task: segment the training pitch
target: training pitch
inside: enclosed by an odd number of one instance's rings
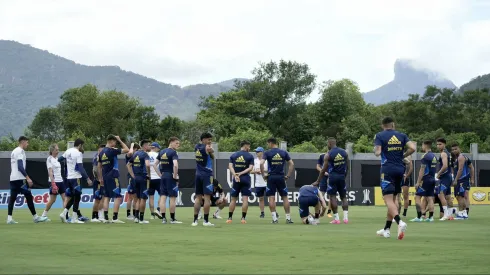
[[[14,210],[14,218],[20,224],[6,225],[7,210],[0,211],[1,220],[0,227],[0,274],[163,274],[174,273],[225,274],[460,274],[484,274],[489,272],[488,261],[490,257],[490,220],[488,216],[490,206],[473,206],[470,211],[470,219],[428,223],[408,223],[405,239],[401,241],[396,239],[397,226],[393,223],[390,240],[376,236],[376,231],[384,226],[385,207],[351,207],[349,213],[350,224],[330,225],[327,217],[322,218],[320,226],[301,225],[297,208],[293,207],[291,212],[294,224],[286,224],[283,208],[279,208],[280,224],[271,224],[270,213],[266,210],[266,219],[259,219],[259,207],[250,207],[247,218],[248,224],[240,224],[240,207],[235,212],[233,224],[226,224],[227,208],[221,213],[223,220],[211,220],[216,227],[203,227],[201,219],[198,227],[191,227],[192,208],[177,208],[177,217],[184,223],[179,225],[161,224],[159,220],[149,220],[151,224],[135,224],[131,222],[124,224],[62,224],[58,217],[60,209],[51,209],[50,214],[51,222],[34,224],[28,210]],[[411,207],[408,212],[411,220],[415,214],[415,208]],[[90,216],[89,209],[82,209],[83,215]],[[40,215],[43,209],[37,209]]]

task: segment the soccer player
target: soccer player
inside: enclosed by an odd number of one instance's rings
[[[246,225],[246,217],[248,209],[248,199],[251,194],[251,182],[250,171],[252,171],[254,163],[254,157],[249,153],[250,149],[250,142],[246,141],[242,141],[240,145],[241,149],[230,156],[229,169],[233,177],[233,185],[230,193],[231,199],[229,210],[229,215],[228,219],[225,223],[231,224],[233,215],[236,205],[237,198],[238,198],[241,192],[242,195],[242,214],[241,223]]]
[[[109,203],[112,197],[114,200],[112,223],[125,223],[117,218],[120,205],[122,201],[121,190],[119,180],[119,173],[117,155],[129,152],[129,148],[121,140],[119,136],[109,135],[107,138],[107,142],[106,146],[99,154],[98,172],[100,185],[104,187],[104,223],[109,223],[108,215]],[[121,145],[122,149],[115,148],[118,141]]]
[[[100,144],[98,148],[98,152],[96,153],[95,154],[92,160],[92,173],[94,178],[93,185],[93,196],[94,200],[91,223],[92,222],[100,222],[102,221],[98,218],[103,216],[103,203],[101,203],[101,201],[103,197],[104,188],[101,188],[100,184],[98,180],[99,176],[98,175],[98,156],[99,154],[105,146],[105,144]]]
[[[328,176],[328,172],[325,172],[325,177],[323,177],[319,185],[319,188],[321,196],[324,196],[327,190],[327,184]],[[326,154],[324,153],[325,154],[320,154],[320,155],[317,161],[316,170],[320,173],[324,165],[325,157]],[[332,216],[331,212],[332,212],[331,208],[331,204],[329,202],[327,215],[330,219]]]
[[[437,196],[443,209],[444,216],[440,220],[442,221],[452,219],[452,213],[448,209],[452,209],[453,206],[451,194],[451,187],[452,179],[450,169],[451,157],[450,153],[446,150],[446,140],[443,138],[439,138],[437,141],[437,147],[440,153],[439,162],[440,168],[436,175],[436,179],[440,181],[437,190],[436,196]]]
[[[175,216],[176,204],[176,199],[178,196],[178,186],[179,178],[178,171],[179,167],[178,162],[178,156],[177,151],[180,146],[180,140],[176,137],[171,137],[169,140],[169,147],[160,151],[156,158],[154,165],[154,169],[157,171],[159,177],[161,178],[160,189],[159,209],[163,224],[167,223],[166,214],[166,203],[167,197],[170,197],[170,212],[171,224],[181,224],[182,222],[178,221]]]
[[[406,167],[405,172],[402,183],[402,192],[401,196],[403,197],[404,206],[403,217],[407,217],[406,216],[408,210],[409,202],[409,188],[411,180],[411,175],[413,171],[413,165],[412,161],[411,156],[409,156],[403,160],[404,163]],[[397,197],[398,201],[398,213],[400,213],[401,207],[400,193]]]
[[[156,173],[157,170],[154,165],[159,154],[160,146],[157,142],[153,142],[150,146],[150,152],[148,152],[150,165],[150,185],[148,189],[149,201],[149,206],[151,215],[151,219],[155,219],[157,216],[160,220],[163,218],[157,210],[156,212],[154,205],[155,205],[154,198],[155,192],[158,192],[159,196],[161,196],[161,180],[160,176]]]
[[[300,188],[299,193],[298,201],[299,205],[299,214],[303,224],[317,225],[317,221],[319,217],[324,215],[327,208],[327,206],[323,196],[315,185],[305,185]],[[315,207],[315,217],[312,217],[309,213],[309,207],[311,206]]]
[[[213,194],[211,197],[211,206],[215,207],[216,205],[217,209],[213,215],[214,220],[215,219],[221,219],[223,218],[219,217],[219,212],[224,209],[228,203],[227,199],[224,195],[224,191],[220,183],[214,177],[213,182]],[[202,199],[201,207],[205,206],[204,205],[204,202]]]
[[[451,146],[451,150],[455,157],[454,161],[455,161],[454,167],[457,167],[456,174],[453,184],[454,188],[454,193],[456,197],[458,202],[458,206],[459,210],[457,214],[457,219],[468,219],[467,207],[469,210],[469,203],[468,206],[465,198],[465,194],[470,188],[470,180],[474,183],[474,168],[469,158],[461,153],[460,146],[456,143]]]
[[[29,176],[27,175],[26,170],[26,155],[24,150],[28,148],[28,138],[24,136],[20,136],[18,140],[18,146],[12,151],[11,156],[11,163],[10,186],[10,197],[8,205],[8,211],[7,224],[18,224],[12,217],[13,210],[16,199],[19,194],[23,194],[27,203],[28,207],[30,211],[33,216],[33,220],[35,223],[47,221],[47,217],[37,216],[30,187],[32,187],[33,183]]]
[[[139,221],[137,213],[137,206],[138,200],[136,194],[135,180],[131,177],[130,173],[128,171],[127,176],[128,184],[127,189],[128,195],[129,193],[127,204],[126,203],[127,211],[127,220],[137,220]],[[126,153],[125,157],[126,165],[127,165],[132,156],[134,152],[140,149],[140,145],[133,143],[131,143],[130,147],[129,152]]]
[[[410,220],[413,222],[420,222],[422,221],[433,222],[434,206],[435,175],[438,161],[436,156],[431,150],[432,145],[432,141],[423,141],[422,149],[425,153],[422,158],[417,182],[415,186],[416,192],[415,197],[417,214],[417,218]],[[425,219],[421,219],[423,210],[425,213],[425,207],[422,209],[421,198],[425,197],[426,202],[429,209],[429,218]]]
[[[50,182],[49,194],[50,194],[49,200],[44,211],[42,215],[43,217],[47,217],[49,211],[55,201],[56,201],[58,193],[64,202],[65,198],[65,187],[61,173],[61,165],[58,159],[59,148],[57,144],[52,144],[49,148],[49,156],[47,159],[46,163],[48,171],[49,178],[48,179]]]
[[[404,239],[405,232],[407,227],[406,223],[400,219],[396,203],[396,197],[401,191],[401,183],[405,170],[403,159],[410,155],[415,151],[415,147],[414,143],[410,141],[406,135],[395,130],[395,124],[392,118],[387,117],[382,120],[382,125],[383,131],[376,134],[374,144],[375,145],[374,152],[376,156],[381,156],[381,187],[384,200],[387,207],[387,215],[385,227],[377,232],[377,235],[387,238],[391,237],[390,230],[393,218],[398,225],[398,240]],[[404,152],[405,147],[408,147],[405,153]]]
[[[73,211],[71,221],[71,223],[85,223],[78,219],[79,207],[82,191],[81,183],[81,179],[86,180],[89,186],[92,186],[92,182],[88,176],[83,166],[83,155],[82,157],[84,141],[80,139],[76,139],[74,143],[74,147],[67,149],[64,153],[62,158],[66,160],[67,168],[67,188],[69,188],[71,193],[73,204]],[[60,215],[61,222],[67,223],[66,215],[70,208],[65,208]]]
[[[278,148],[276,138],[269,138],[267,142],[269,150],[265,152],[261,161],[260,167],[263,177],[267,182],[266,196],[268,196],[269,206],[272,216],[272,223],[278,223],[275,197],[277,191],[282,198],[286,216],[286,224],[292,224],[290,213],[290,204],[288,198],[288,191],[286,181],[294,171],[294,163],[287,152]],[[285,177],[284,172],[286,163],[288,163],[288,173]],[[268,163],[268,172],[265,172],[264,164],[266,160]]]
[[[151,170],[149,158],[148,153],[150,150],[150,141],[146,140],[142,140],[140,143],[141,149],[135,152],[129,161],[127,165],[128,171],[133,179],[135,179],[136,192],[138,200],[137,204],[137,208],[139,212],[138,222],[141,224],[148,224],[149,221],[144,220],[144,215],[146,207],[146,202],[149,195],[148,190],[150,186],[150,176]],[[135,220],[136,223],[136,217]]]
[[[348,201],[346,195],[347,191],[346,188],[345,179],[347,175],[348,167],[348,156],[345,150],[336,146],[336,139],[332,138],[328,138],[328,145],[329,151],[325,154],[323,167],[319,174],[318,178],[314,185],[319,185],[328,170],[329,177],[327,187],[327,193],[329,196],[331,207],[334,214],[334,220],[331,221],[332,224],[340,224],[336,195],[338,194],[342,201],[343,215],[343,221],[346,225],[348,222]]]
[[[265,214],[264,210],[265,206],[265,200],[266,182],[261,175],[260,166],[260,161],[262,158],[264,150],[264,148],[260,147],[255,148],[256,156],[254,159],[254,168],[252,172],[251,170],[251,174],[255,174],[255,194],[259,201],[259,207],[261,212],[260,217],[261,218],[265,218]],[[268,170],[266,161],[264,164],[264,170]]]
[[[203,133],[200,138],[201,142],[195,146],[196,169],[195,180],[195,194],[196,196],[194,206],[194,216],[192,226],[198,226],[198,215],[201,205],[201,201],[204,195],[204,219],[203,226],[213,226],[215,225],[209,222],[209,212],[211,204],[211,197],[213,190],[213,167],[214,151],[211,145],[213,135],[209,133]]]

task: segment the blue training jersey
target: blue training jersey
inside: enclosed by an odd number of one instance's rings
[[[328,153],[328,171],[329,175],[340,175],[345,176],[345,175],[347,171],[347,164],[346,162],[348,158],[347,152],[344,149],[336,147],[331,149]]]
[[[376,146],[381,146],[381,164],[382,168],[394,168],[394,169],[398,168],[405,169],[405,165],[403,161],[404,149],[406,145],[410,140],[406,134],[390,129],[391,130],[385,130],[376,134],[374,144]]]
[[[467,180],[469,179],[471,175],[471,171],[469,166],[471,165],[471,161],[467,156],[463,155],[464,159],[463,169],[460,179],[459,177],[459,181]],[[459,156],[455,158],[454,163],[454,177],[456,178],[459,168],[459,159],[458,161]]]
[[[236,173],[239,173],[249,168],[251,164],[253,166],[254,164],[254,159],[253,155],[248,152],[244,151],[238,151],[236,152],[230,156],[229,163],[231,163]],[[248,172],[247,174],[241,175],[240,179],[241,178],[245,178],[250,179],[250,175]]]
[[[267,160],[268,166],[268,174],[271,175],[280,175],[284,176],[284,172],[286,161],[287,163],[291,159],[288,153],[288,152],[278,148],[273,148],[263,153],[262,159]]]
[[[178,155],[176,151],[171,148],[167,148],[160,151],[157,157],[157,160],[159,160],[160,172],[161,170],[162,174],[167,173],[173,173],[173,169],[174,165],[173,160],[179,160]]]
[[[212,176],[213,174],[213,161],[210,155],[207,153],[205,144],[197,144],[194,149],[195,153],[196,165],[196,174],[203,176]]]
[[[129,161],[132,165],[133,172],[136,177],[143,177],[143,178],[147,176],[147,171],[145,162],[147,161],[145,160],[149,160],[149,155],[145,152],[141,150],[139,150],[134,153]]]
[[[117,178],[119,177],[119,173],[117,155],[121,154],[121,150],[122,149],[105,147],[102,150],[99,154],[99,162],[101,162],[102,166],[102,173],[103,178]]]
[[[299,196],[302,197],[317,197],[318,195],[318,191],[319,191],[317,187],[309,185],[304,185],[306,186],[302,186],[299,190]]]
[[[451,169],[451,155],[448,151],[447,149],[443,149],[445,150],[442,152],[446,153],[447,157],[447,168],[444,172],[439,174],[440,178],[441,177],[444,175],[450,175]],[[439,164],[440,170],[443,166],[443,161],[442,154],[439,158]]]
[[[325,154],[321,154],[318,159],[317,164],[322,168],[323,168],[324,162],[324,160]]]
[[[423,180],[426,181],[434,181],[435,179],[435,175],[438,161],[436,155],[432,152],[428,152],[423,155],[423,156],[421,160],[421,164],[425,166]]]

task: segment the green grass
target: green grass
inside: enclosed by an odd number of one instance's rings
[[[281,217],[280,224],[270,224],[270,215],[266,211],[266,219],[258,219],[258,207],[250,208],[247,225],[239,224],[240,208],[236,211],[234,224],[228,225],[224,220],[212,221],[217,225],[213,228],[204,228],[201,221],[199,227],[191,227],[192,208],[177,208],[177,215],[185,223],[180,225],[163,225],[157,220],[150,220],[151,224],[63,224],[57,219],[59,210],[54,209],[49,213],[53,221],[48,223],[34,224],[27,210],[15,210],[14,217],[20,224],[8,226],[3,219],[0,225],[0,273],[61,274],[130,274],[196,273],[207,274],[323,274],[329,273],[356,274],[473,274],[489,272],[488,261],[490,257],[490,220],[488,216],[490,206],[474,206],[471,210],[471,219],[464,221],[452,221],[417,224],[409,222],[405,239],[401,241],[396,239],[396,224],[392,228],[392,239],[379,238],[374,233],[384,226],[384,216],[386,211],[384,207],[351,207],[349,215],[350,221],[348,225],[329,225],[326,216],[319,226],[301,225],[296,207],[292,209],[294,225],[285,224],[283,210],[279,210]],[[414,214],[414,207],[408,210],[411,218]],[[6,210],[1,210],[1,216],[6,217]],[[221,216],[227,216],[226,207]]]

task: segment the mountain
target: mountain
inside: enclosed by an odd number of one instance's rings
[[[198,103],[201,96],[215,95],[232,89],[230,85],[234,80],[223,81],[224,85],[216,84],[201,84],[189,86],[182,88],[178,86],[165,83],[128,71],[123,70],[116,66],[89,66],[78,64],[72,61],[39,49],[13,41],[0,40],[0,95],[1,99],[0,104],[0,136],[5,136],[11,132],[16,136],[22,133],[30,123],[40,107],[55,106],[59,101],[60,96],[66,89],[82,86],[89,83],[96,85],[100,90],[109,90],[113,89],[126,92],[131,96],[139,98],[143,104],[154,106],[161,116],[172,115],[184,119],[193,119],[198,109]]]
[[[486,74],[486,75],[479,76],[475,78],[474,78],[467,83],[463,85],[459,88],[458,92],[462,92],[470,90],[485,89],[490,89],[490,74]]]
[[[441,88],[456,88],[453,82],[444,78],[440,77],[438,73],[416,66],[416,62],[412,60],[402,59],[397,59],[394,65],[394,70],[395,76],[392,81],[372,91],[363,94],[364,99],[367,103],[371,103],[375,105],[381,105],[392,101],[396,101],[408,99],[408,94],[423,94],[425,91],[425,86],[434,85]]]

